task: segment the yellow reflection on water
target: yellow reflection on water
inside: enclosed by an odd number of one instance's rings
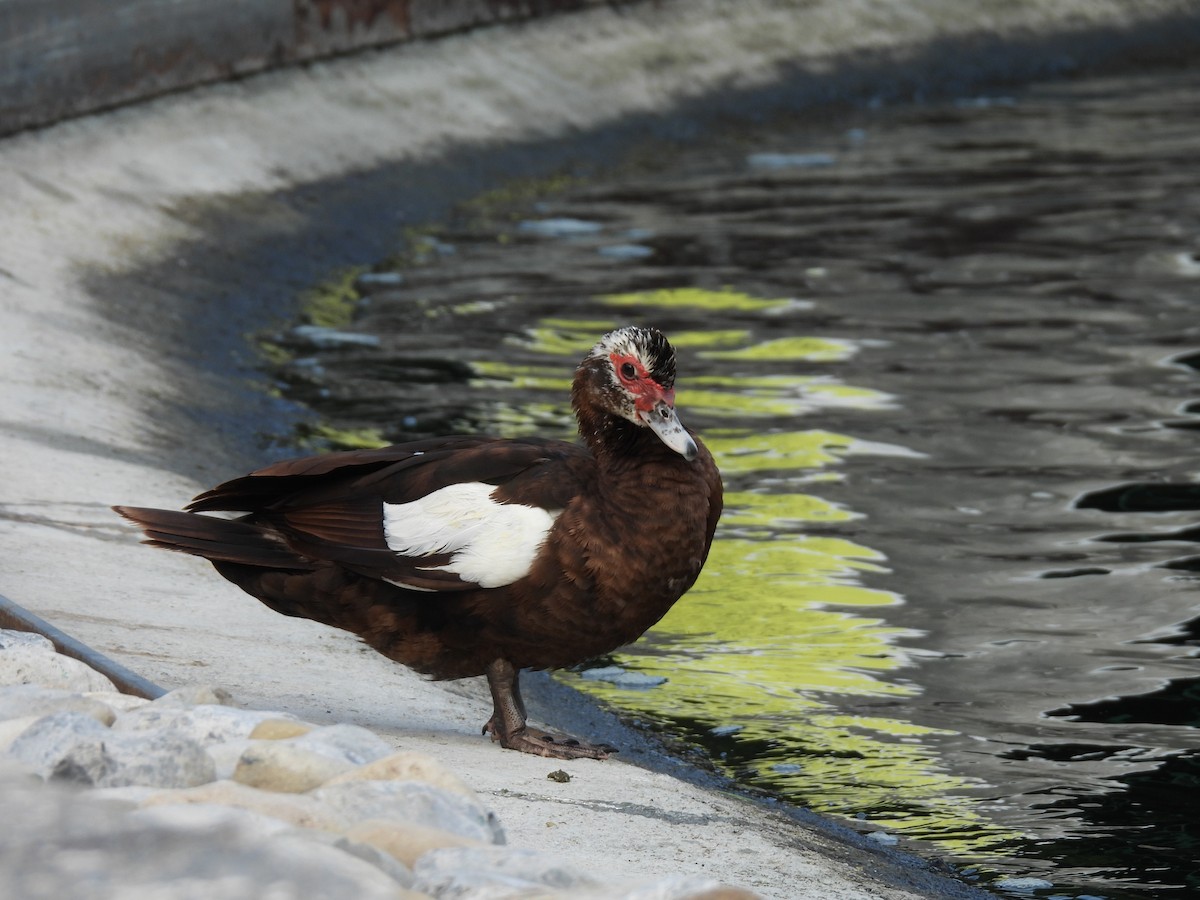
[[[885,392],[847,385],[824,375],[749,375],[741,372],[727,375],[707,374],[687,378],[685,388],[676,396],[680,406],[690,408],[703,404],[714,391],[724,391],[723,397],[780,398],[795,403],[807,412],[817,408],[846,407],[861,409],[886,409],[894,406],[894,398]],[[722,407],[728,406],[723,400]]]
[[[539,321],[538,326],[528,329],[528,339],[522,343],[534,351],[553,356],[566,356],[578,361],[592,348],[599,336],[618,326],[611,320],[594,320],[547,318]]]
[[[796,493],[777,493],[769,494],[744,491],[738,492],[726,491],[724,498],[724,512],[721,520],[724,527],[742,526],[764,530],[769,528],[777,530],[813,523],[847,522],[862,517],[856,513],[839,504],[818,497]]]
[[[575,432],[576,423],[569,409],[560,403],[528,403],[516,405],[500,402],[488,408],[488,433],[502,437],[521,437],[533,434],[570,440]]]
[[[797,361],[826,362],[844,360],[857,352],[857,346],[850,341],[812,337],[786,337],[769,340],[732,350],[710,350],[701,352],[701,357],[717,360],[745,360],[783,362]]]
[[[473,362],[472,366],[480,378],[473,382],[480,386],[512,387],[550,391],[554,391],[561,395],[566,395],[570,391],[572,378],[570,373],[564,374],[562,367],[538,367],[515,365],[493,360],[482,360]]]
[[[813,496],[732,491],[727,512],[699,582],[644,639],[613,656],[618,666],[666,681],[648,690],[630,690],[564,673],[573,686],[626,710],[680,726],[694,739],[713,745],[713,729],[731,729],[726,765],[736,774],[822,812],[852,816],[866,811],[876,826],[911,829],[956,852],[980,853],[1015,836],[980,817],[963,793],[977,785],[942,770],[934,751],[919,739],[934,733],[901,717],[850,715],[841,712],[847,698],[877,698],[884,710],[919,690],[896,675],[911,663],[901,644],[913,634],[869,613],[904,601],[896,593],[863,585],[863,575],[887,573],[881,553],[844,538],[798,534],[797,525],[846,521],[857,514]]]
[[[776,299],[759,298],[734,290],[712,290],[697,288],[674,288],[603,296],[600,301],[608,306],[639,309],[645,308],[686,309],[714,312],[759,312],[769,314],[797,308],[806,308],[812,305],[792,298]]]
[[[765,433],[719,431],[707,433],[703,438],[704,442],[718,459],[722,473],[726,476],[783,469],[812,470],[835,464],[846,456],[860,454],[907,456],[914,457],[918,455],[900,446],[859,440],[851,437],[819,429],[804,431],[788,431]]]

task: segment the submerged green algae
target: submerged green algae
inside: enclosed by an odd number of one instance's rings
[[[700,352],[702,357],[715,360],[734,361],[765,361],[775,363],[782,363],[798,361],[817,362],[842,361],[857,352],[857,347],[851,341],[811,337],[785,337],[766,340],[731,350],[709,350]]]
[[[608,295],[599,298],[604,305],[613,307],[639,309],[686,309],[699,311],[724,312],[778,313],[788,309],[807,308],[810,304],[792,298],[776,299],[759,298],[733,289],[712,290],[700,288],[683,287],[676,288]]]
[[[350,267],[340,271],[302,294],[300,300],[300,315],[309,324],[326,328],[338,329],[347,327],[352,321],[361,299],[356,283],[357,278],[365,271],[364,267]]]
[[[314,423],[306,422],[297,427],[297,445],[308,452],[321,452],[347,450],[376,449],[390,443],[378,429],[372,427],[354,428],[341,428],[325,423]]]

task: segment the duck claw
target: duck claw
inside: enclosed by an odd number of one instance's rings
[[[585,758],[601,760],[608,758],[610,754],[619,752],[617,748],[604,744],[593,744],[570,737],[555,735],[526,727],[507,735],[498,729],[490,720],[483,728],[483,733],[490,733],[492,740],[498,742],[505,748],[540,756],[567,760]]]

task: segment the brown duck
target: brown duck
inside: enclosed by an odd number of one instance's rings
[[[373,450],[338,452],[277,463],[201,494],[182,512],[121,506],[114,509],[143,528],[149,544],[208,558],[221,575],[281,614],[307,618],[354,633],[383,655],[439,680],[486,674],[495,706],[484,730],[505,747],[558,758],[604,758],[611,749],[529,729],[517,679],[521,668],[548,669],[568,666],[611,651],[642,636],[693,585],[705,561],[722,507],[721,477],[707,448],[680,423],[674,408],[675,351],[661,332],[628,326],[603,336],[575,372],[571,399],[584,445],[552,440],[460,436],[416,441]],[[197,514],[209,510],[244,512],[237,520]]]

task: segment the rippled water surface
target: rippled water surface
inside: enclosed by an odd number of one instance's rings
[[[573,366],[601,332],[627,322],[658,324],[680,349],[678,408],[714,451],[727,483],[727,509],[702,580],[643,641],[567,680],[705,749],[737,779],[947,858],[988,883],[1007,876],[1045,880],[1030,896],[1177,897],[1200,891],[1200,731],[1200,481],[1200,70],[1046,84],[1007,95],[848,113],[834,120],[777,122],[680,146],[642,148],[607,175],[506,189],[467,205],[455,221],[411,237],[403,253],[360,279],[353,321],[338,321],[337,303],[314,303],[314,319],[340,331],[300,330],[279,340],[281,380],[329,422],[323,437],[347,444],[454,431],[572,435],[567,393]]]

